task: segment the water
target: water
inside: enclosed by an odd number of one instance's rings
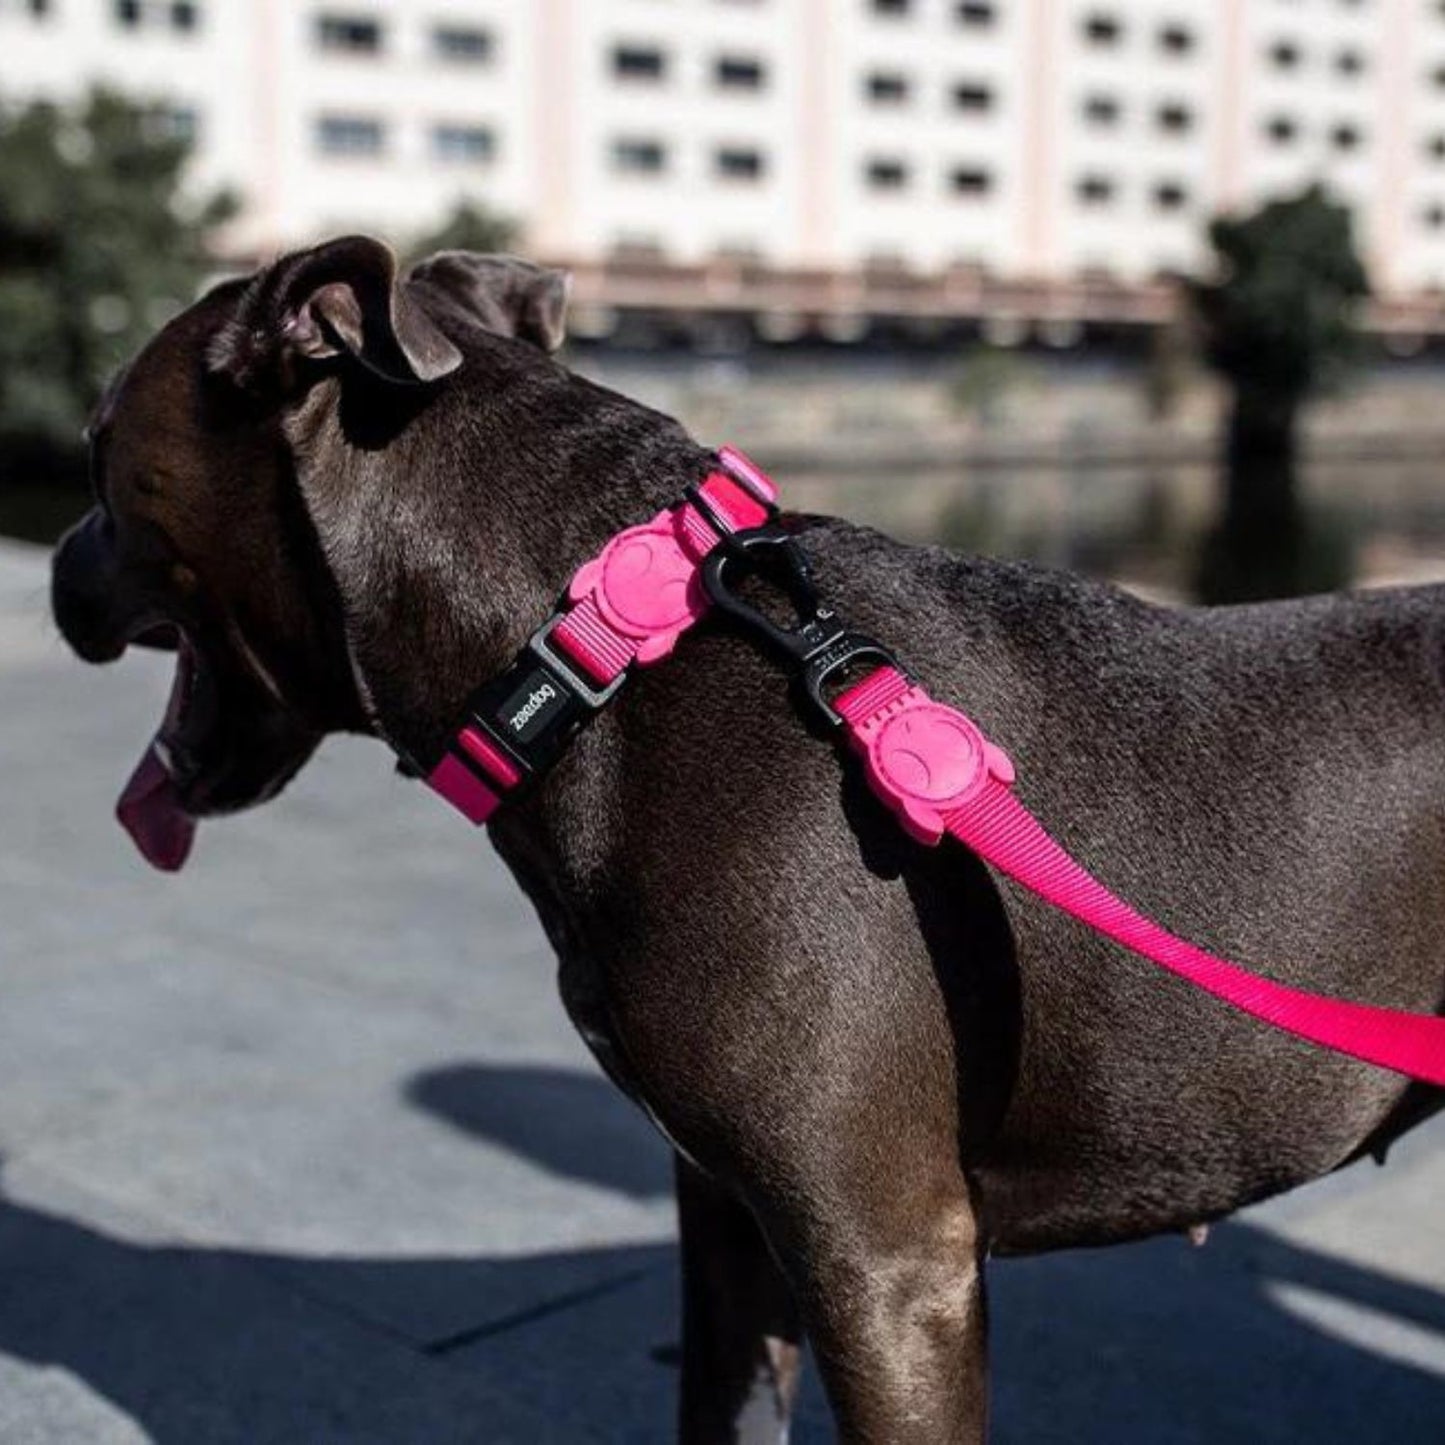
[[[1038,560],[1127,583],[1165,597],[1187,596],[1201,541],[1216,518],[1219,495],[1215,467],[1206,460],[1086,464],[975,467],[965,470],[926,469],[900,473],[797,471],[787,474],[786,489],[790,503],[802,509],[836,512],[913,541],[943,543],[965,550]],[[1445,458],[1424,455],[1383,458],[1315,457],[1304,467],[1303,492],[1313,525],[1353,557],[1355,580],[1361,584],[1445,580]]]
[[[939,542],[965,550],[1038,560],[1118,580],[1170,597],[1186,594],[1197,549],[1218,505],[1214,465],[1200,460],[1115,463],[935,466],[896,471],[863,465],[845,468],[795,457],[778,471],[791,507],[843,515],[911,541]],[[1305,494],[1314,515],[1349,540],[1360,583],[1445,579],[1445,455],[1419,454],[1313,458],[1305,465]],[[49,545],[89,504],[88,494],[78,489],[7,484],[0,486],[0,534]]]

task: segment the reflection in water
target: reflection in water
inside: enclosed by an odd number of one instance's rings
[[[1187,595],[1203,537],[1214,519],[1218,502],[1215,463],[1208,457],[1113,462],[1095,459],[980,463],[960,466],[857,464],[794,458],[778,469],[789,503],[797,509],[842,515],[911,541],[942,543],[962,550],[1030,559],[1121,580],[1176,598]],[[1445,579],[1445,460],[1421,448],[1419,455],[1313,457],[1304,463],[1304,497],[1316,532],[1351,547],[1356,580],[1365,583]],[[0,534],[49,544],[89,503],[80,490],[18,486],[9,479],[0,485]]]
[[[1174,597],[1187,596],[1203,538],[1215,516],[1219,495],[1213,461],[1199,459],[1018,466],[993,464],[965,469],[919,468],[900,473],[868,470],[791,470],[785,481],[789,501],[800,509],[839,513],[912,541],[940,542],[968,551],[1027,558],[1122,580]],[[1318,533],[1351,543],[1357,581],[1367,583],[1445,579],[1445,475],[1439,457],[1313,458],[1304,466],[1306,505]]]

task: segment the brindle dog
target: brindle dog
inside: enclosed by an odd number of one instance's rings
[[[531,797],[505,809],[489,831],[556,946],[565,1006],[607,1070],[676,1145],[685,1283],[681,1437],[689,1443],[782,1440],[807,1332],[845,1441],[885,1445],[980,1441],[986,1424],[984,1259],[997,1254],[1117,1241],[1192,1226],[1339,1167],[1439,1107],[1441,1094],[1293,1040],[1237,1015],[995,877],[961,848],[914,845],[867,792],[855,764],[808,729],[774,667],[743,637],[714,622],[625,689]],[[285,258],[245,282],[221,286],[167,326],[112,387],[94,426],[96,505],[56,554],[53,607],[81,657],[106,662],[135,641],[179,647],[178,684],[155,748],[126,795],[123,817],[154,862],[178,867],[198,818],[272,796],[330,731],[369,732],[426,764],[438,758],[472,689],[508,664],[576,568],[614,533],[670,504],[714,462],[673,420],[575,376],[547,354],[561,339],[563,289],[556,275],[515,263],[451,253],[400,277],[384,246],[356,237]],[[962,704],[1015,758],[1025,801],[1118,892],[1199,944],[1323,993],[1431,1012],[1445,1000],[1445,590],[1425,588],[1208,612],[1164,609],[1062,573],[902,545],[843,521],[795,518],[822,590],[861,628],[892,643],[934,695]]]

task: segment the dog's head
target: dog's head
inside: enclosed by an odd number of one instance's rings
[[[461,365],[468,326],[531,344],[516,348],[535,356],[560,344],[565,288],[561,275],[509,258],[443,252],[400,277],[392,254],[377,241],[350,237],[282,260],[248,280],[223,284],[166,326],[114,382],[96,414],[90,435],[95,506],[61,541],[53,561],[52,598],[57,623],[72,648],[87,662],[113,661],[132,643],[175,651],[176,677],[160,728],[121,798],[118,814],[147,858],[159,867],[178,869],[188,853],[196,817],[249,807],[278,793],[331,730],[374,730],[374,706],[356,658],[330,538],[314,512],[327,504],[298,483],[297,450],[318,434],[315,413],[351,406],[354,448],[383,448],[413,422]]]

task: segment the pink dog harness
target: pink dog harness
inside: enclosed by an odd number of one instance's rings
[[[1016,773],[1008,757],[961,711],[931,699],[880,644],[849,630],[813,596],[799,544],[776,525],[776,487],[749,459],[728,447],[719,452],[719,467],[676,506],[616,535],[572,580],[565,605],[543,625],[511,668],[472,697],[468,719],[427,781],[476,825],[549,766],[577,730],[617,692],[631,666],[645,666],[669,654],[682,634],[714,607],[750,627],[793,664],[804,695],[861,756],[869,784],[912,838],[931,846],[950,834],[995,868],[1100,933],[1257,1019],[1317,1044],[1439,1086],[1445,1086],[1445,1019],[1323,997],[1260,977],[1177,938],[1121,901],[1056,843],[1012,791]],[[760,562],[783,565],[782,581],[802,617],[795,629],[781,628],[730,592],[724,573],[735,563],[761,570]],[[867,658],[876,666],[829,704],[823,691],[828,680]]]

